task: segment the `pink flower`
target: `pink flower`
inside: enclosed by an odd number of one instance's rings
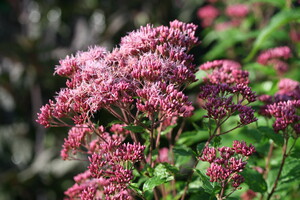
[[[257,120],[254,116],[254,111],[252,108],[241,104],[245,101],[251,102],[255,101],[255,95],[248,86],[240,85],[234,86],[230,86],[226,84],[220,84],[216,85],[205,85],[201,87],[201,91],[198,97],[203,100],[201,107],[207,111],[207,117],[218,121],[222,121],[225,118],[232,115],[238,111],[240,119],[240,124],[245,125],[253,122]],[[235,95],[239,96],[240,101],[234,103],[234,97]]]
[[[289,101],[284,101],[276,103],[269,105],[267,105],[266,112],[267,113],[271,116],[275,117],[275,121],[273,124],[274,131],[278,133],[280,131],[284,131],[290,125],[294,126],[294,125],[299,123],[300,117],[297,113],[296,111],[300,106],[300,100],[287,100]],[[296,133],[298,130],[296,125],[296,127]]]
[[[250,144],[248,147],[245,142],[233,141],[233,148],[227,147],[222,147],[218,148],[219,157],[216,153],[216,148],[212,147],[205,147],[203,150],[202,155],[199,159],[203,161],[206,161],[210,163],[210,167],[207,170],[206,175],[210,176],[210,181],[212,182],[227,183],[225,184],[231,183],[232,187],[238,188],[240,184],[244,182],[244,178],[239,174],[246,166],[247,162],[245,161],[251,154],[255,152],[254,147]]]
[[[187,53],[192,47],[198,44],[198,40],[195,36],[195,32],[197,27],[193,24],[188,24],[175,20],[168,26],[161,26],[154,28],[151,24],[130,33],[126,36],[122,38],[119,48],[115,48],[112,52],[108,52],[104,48],[96,46],[90,48],[85,52],[79,52],[74,56],[68,56],[60,61],[60,65],[56,66],[55,73],[59,75],[67,77],[66,88],[62,89],[57,95],[54,100],[42,108],[37,121],[46,127],[55,126],[66,126],[62,119],[69,118],[73,120],[74,124],[83,124],[95,116],[93,115],[103,108],[114,114],[119,112],[114,110],[118,108],[128,111],[127,113],[136,111],[143,112],[150,116],[155,112],[160,112],[161,119],[157,120],[163,120],[168,117],[186,117],[191,115],[191,104],[181,90],[187,85],[196,80],[195,75],[196,69],[193,60],[193,56]],[[131,113],[134,117],[137,113]]]
[[[169,153],[169,149],[165,147],[164,147],[160,149],[159,148],[158,157],[158,162],[165,162],[170,163]]]
[[[243,4],[234,4],[236,5],[231,5],[227,7],[225,12],[227,16],[235,18],[244,18],[249,12],[249,10],[247,6]]]
[[[219,14],[219,13],[218,9],[211,5],[207,5],[207,6],[202,7],[198,9],[197,14],[198,18],[202,20],[202,25],[203,27],[207,27],[213,24],[213,23],[215,19]]]
[[[254,146],[250,144],[251,145],[247,146],[246,142],[242,141],[243,142],[238,141],[234,141],[233,144],[233,151],[237,153],[238,154],[242,154],[244,156],[248,156],[252,155],[255,151],[255,150]]]
[[[291,57],[291,52],[290,48],[286,46],[281,46],[283,47],[272,48],[274,49],[269,49],[261,53],[257,59],[257,62],[263,65],[268,65],[268,62],[272,59],[277,59],[281,58],[283,59],[287,59]]]
[[[249,189],[250,190],[248,190],[244,193],[241,195],[242,200],[250,200],[254,199],[257,195],[254,191]]]
[[[300,83],[297,81],[291,79],[285,78],[283,79],[281,79],[278,84],[278,91],[275,95],[275,98],[279,100],[285,100],[283,99],[290,100],[294,99],[296,100],[300,99]]]
[[[199,67],[200,70],[211,71],[204,79],[204,81],[209,82],[213,84],[225,83],[230,84],[234,84],[239,83],[248,84],[249,82],[249,78],[248,80],[249,73],[246,71],[241,70],[241,65],[238,63],[234,61],[228,60],[215,60],[213,61],[207,62],[203,64]]]

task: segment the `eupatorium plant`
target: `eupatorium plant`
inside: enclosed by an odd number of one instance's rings
[[[111,51],[99,46],[90,47],[88,51],[76,53],[61,60],[54,70],[56,74],[67,78],[66,87],[61,89],[54,98],[41,108],[37,121],[46,127],[55,127],[64,126],[70,128],[61,151],[61,157],[65,160],[69,159],[84,160],[86,164],[86,171],[74,177],[75,184],[66,191],[65,195],[70,199],[156,199],[165,198],[169,195],[183,199],[188,198],[189,192],[189,184],[199,176],[191,172],[186,178],[184,186],[178,187],[181,182],[181,168],[175,155],[184,153],[194,156],[194,170],[201,164],[200,160],[211,163],[205,177],[220,184],[220,188],[211,194],[219,199],[224,199],[240,186],[244,179],[239,173],[246,167],[246,159],[255,151],[252,145],[248,146],[243,142],[235,141],[232,148],[228,147],[217,147],[212,141],[227,133],[256,121],[253,109],[248,105],[256,100],[256,96],[249,86],[248,72],[243,70],[239,63],[229,60],[218,60],[206,63],[201,66],[200,70],[211,71],[204,80],[204,84],[200,89],[199,95],[201,108],[208,112],[203,117],[215,122],[215,126],[209,126],[207,131],[209,135],[202,149],[194,150],[192,155],[187,149],[180,149],[177,144],[182,132],[184,123],[180,127],[176,128],[180,116],[186,118],[192,116],[194,108],[183,90],[190,84],[196,81],[194,59],[189,50],[199,43],[195,33],[197,27],[193,24],[188,24],[175,20],[168,26],[155,27],[148,25],[130,33],[121,39],[120,45]],[[101,110],[106,110],[121,123],[102,124],[98,117]],[[228,120],[235,119],[237,114],[239,118],[235,126],[229,125]],[[230,183],[234,189],[231,193],[226,193]]]

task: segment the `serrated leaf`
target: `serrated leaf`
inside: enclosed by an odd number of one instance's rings
[[[172,177],[171,179],[169,178],[173,176],[172,175],[169,170],[166,166],[165,164],[159,163],[155,168],[154,172],[154,176],[159,177],[162,179],[164,179],[168,180],[168,179],[172,180]]]
[[[263,43],[271,34],[273,32],[280,27],[292,21],[299,20],[300,18],[300,9],[292,9],[290,10],[283,10],[277,14],[273,16],[268,26],[263,29],[260,33],[255,41],[253,46],[249,54],[245,59],[245,62],[249,62],[255,55],[262,45]]]
[[[267,185],[262,175],[258,172],[251,169],[246,168],[241,174],[244,178],[245,179],[245,183],[249,186],[249,188],[256,192],[258,192],[263,193],[267,191]]]
[[[153,188],[157,186],[170,181],[174,179],[174,177],[171,173],[169,169],[170,167],[165,164],[160,163],[155,167],[153,175],[154,175],[153,177],[148,179],[144,184],[143,186],[143,190],[144,192],[149,190],[153,190]]]
[[[212,183],[210,182],[209,177],[208,177],[202,172],[198,169],[195,169],[196,173],[197,174],[198,174],[200,179],[202,183],[202,186],[205,192],[209,192],[207,193],[212,194],[214,192],[214,188]]]
[[[283,139],[282,135],[275,133],[273,129],[269,127],[265,126],[260,126],[262,127],[258,127],[258,129],[262,134],[268,138],[273,140],[277,145],[282,146],[284,142],[284,137]]]
[[[142,127],[140,126],[136,126],[131,125],[123,127],[125,129],[131,131],[135,133],[141,133],[145,131],[146,130]]]

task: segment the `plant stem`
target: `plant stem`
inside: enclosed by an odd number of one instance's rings
[[[192,172],[189,176],[186,184],[184,190],[183,194],[181,198],[181,200],[184,200],[185,196],[189,186],[190,181],[191,182],[193,174],[194,174],[194,171],[192,171]],[[218,123],[217,126],[214,132],[208,139],[205,144],[205,147],[204,148],[208,146],[209,145],[211,141],[216,135],[217,130],[221,127],[220,126]],[[197,160],[194,165],[193,168],[193,169],[196,168],[197,164],[198,166],[199,160]],[[200,157],[201,157],[203,153],[202,154],[203,150],[199,156]]]
[[[272,189],[270,193],[269,194],[268,193],[267,200],[270,200],[275,191],[280,178],[283,167],[285,163],[285,161],[288,155],[287,154],[288,137],[288,136],[286,133],[284,136],[284,143],[282,151],[283,151],[282,159],[278,173]]]
[[[217,199],[220,200],[224,199],[223,198],[223,196],[225,192],[226,183],[224,182],[222,182],[221,186],[222,184],[222,188],[219,195],[217,195]]]
[[[150,133],[150,141],[149,156],[150,161],[149,163],[152,168],[154,167],[154,163],[152,159],[152,155],[154,142],[154,118],[152,115],[150,119],[152,121]]]
[[[265,170],[263,176],[265,179],[269,176],[268,175],[270,168],[270,162],[273,152],[274,147],[274,143],[272,140],[269,148],[269,150],[268,155],[266,159],[266,165]]]

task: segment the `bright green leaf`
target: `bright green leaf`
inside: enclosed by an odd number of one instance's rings
[[[144,192],[149,190],[151,191],[157,186],[162,184],[166,182],[166,179],[154,176],[155,177],[150,178],[145,182],[143,186],[143,190]]]

